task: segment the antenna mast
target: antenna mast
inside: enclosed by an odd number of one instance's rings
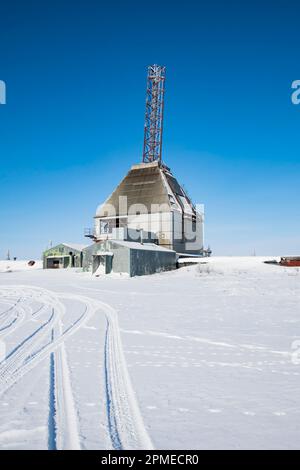
[[[147,86],[146,111],[144,133],[143,163],[147,163],[157,161],[161,164],[162,150],[163,118],[164,108],[165,78],[165,72],[166,68],[163,66],[153,65],[148,67]]]

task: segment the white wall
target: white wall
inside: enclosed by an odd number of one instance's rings
[[[159,240],[159,244],[172,246],[172,212],[163,212],[161,213],[144,214],[134,215],[128,215],[128,227],[134,229],[142,229],[149,232],[155,233]]]
[[[173,248],[179,252],[191,251],[191,252],[199,250],[204,246],[203,233],[203,218],[201,214],[197,214],[196,232],[193,232],[192,217],[188,216],[185,216],[184,221],[184,231],[185,241],[182,240],[182,215],[181,211],[175,210],[171,212],[167,212],[147,214],[129,215],[127,219],[128,228],[133,230],[142,229],[147,232],[151,232],[155,234],[159,241],[159,244],[169,248]],[[99,240],[113,239],[115,235],[114,233],[106,234],[100,234],[100,219],[96,217],[95,222],[96,235]]]

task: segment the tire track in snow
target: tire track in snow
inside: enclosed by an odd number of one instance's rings
[[[24,320],[28,311],[24,306],[18,305],[18,301],[7,310],[3,314],[4,318],[1,318],[0,327],[0,336],[1,340],[2,340],[13,332]]]
[[[55,419],[56,413],[55,390],[55,371],[54,354],[53,351],[50,355],[50,368],[49,373],[50,371],[49,384],[49,402],[48,425],[48,450],[57,450],[56,437],[56,423]]]
[[[34,353],[32,352],[41,341],[40,337],[28,347],[28,338],[22,341],[9,355],[6,360],[5,365],[0,376],[0,392],[3,393],[15,383],[22,379],[25,374],[44,359],[50,353],[50,375],[49,398],[48,431],[48,449],[68,449],[73,450],[80,449],[79,436],[77,428],[77,416],[72,391],[70,380],[70,376],[64,344],[61,340],[64,336],[62,332],[61,322],[61,316],[57,315],[57,322],[51,321],[55,311],[53,306],[52,315],[48,321],[37,329],[29,338],[34,338],[38,333],[42,329],[51,322],[51,342],[38,352]],[[58,341],[54,340],[54,326],[58,322]],[[51,305],[61,306],[60,314],[64,313],[65,307],[54,299],[56,301]],[[78,322],[74,323],[65,336],[68,337],[72,332],[72,327],[76,326]],[[49,297],[44,301],[49,307]],[[30,297],[34,297],[34,292],[31,291]],[[41,301],[42,297],[39,292],[39,298]],[[5,379],[4,371],[8,377]],[[19,364],[18,370],[15,368]],[[27,356],[28,362],[25,362]]]
[[[8,304],[9,306],[10,307],[6,310],[0,313],[0,317],[4,316],[9,312],[13,310],[19,302],[20,302],[21,298],[19,298],[15,301],[16,302],[11,305],[11,302],[6,299],[4,299],[4,302]],[[3,298],[1,298],[2,300],[3,303]]]
[[[80,441],[78,428],[77,411],[73,395],[71,380],[70,375],[70,371],[68,366],[67,355],[64,341],[56,351],[51,353],[54,357],[54,372],[55,394],[56,414],[55,412],[56,434],[56,450],[62,450],[66,449],[71,450],[80,450]],[[58,330],[58,334],[62,336],[62,328],[61,321],[59,321]]]
[[[150,450],[154,448],[146,429],[143,420],[128,371],[122,344],[117,313],[111,306],[100,301],[96,301],[99,306],[106,314],[107,321],[104,358],[105,364],[105,377],[107,404],[107,411],[108,427],[113,447],[117,450]]]
[[[107,325],[105,334],[104,361],[105,389],[108,430],[113,448],[120,450],[139,449],[153,449],[153,445],[145,427],[128,371],[122,344],[117,312],[109,305],[101,301],[81,295],[65,294],[60,294],[65,298],[79,300],[94,307],[95,311],[100,310],[105,314],[107,321]]]
[[[0,364],[0,395],[19,379],[18,371],[25,367],[26,358],[28,357],[37,345],[41,343],[51,333],[51,325],[55,323],[56,319],[55,313],[53,310],[48,320],[40,326],[31,334],[18,344],[15,347]]]
[[[108,425],[109,434],[111,439],[112,445],[115,450],[122,450],[122,445],[121,440],[119,435],[117,422],[114,410],[113,395],[112,396],[111,382],[109,374],[110,363],[108,355],[109,327],[109,323],[107,320],[107,327],[105,335],[104,360],[105,381],[106,401],[106,406]]]
[[[76,405],[74,401],[64,341],[85,324],[95,312],[100,310],[105,314],[107,321],[105,336],[104,355],[105,391],[108,431],[113,449],[153,449],[152,443],[145,428],[129,375],[123,350],[117,314],[112,307],[98,300],[79,295],[62,293],[55,293],[48,290],[29,286],[10,287],[19,293],[21,287],[24,298],[30,298],[46,304],[56,310],[56,319],[49,325],[52,329],[65,313],[65,307],[59,299],[69,299],[78,301],[86,305],[86,312],[63,333],[60,324],[58,336],[37,353],[31,356],[26,351],[28,361],[20,366],[13,374],[13,379],[8,383],[0,383],[0,395],[14,383],[18,381],[28,372],[45,358],[50,356],[50,379],[49,402],[49,419],[55,411],[55,427],[52,421],[48,421],[49,446],[54,446],[60,449],[64,448],[79,449],[80,445]],[[25,354],[19,358],[25,360]]]
[[[104,365],[106,408],[107,416],[108,430],[113,448],[117,450],[144,449],[147,450],[153,449],[153,445],[145,427],[128,371],[122,344],[117,312],[109,305],[101,301],[80,295],[62,294],[64,298],[76,299],[93,306],[95,311],[100,310],[105,314],[107,322],[104,345]]]

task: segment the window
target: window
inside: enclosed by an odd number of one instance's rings
[[[171,205],[176,205],[176,202],[172,194],[171,196],[169,193],[169,198]]]
[[[110,233],[109,230],[110,229],[109,225],[109,221],[107,220],[100,220],[100,234],[106,234]]]
[[[193,217],[192,220],[192,231],[195,233],[197,229],[197,224],[196,217]]]
[[[104,219],[100,219],[100,234],[111,234],[114,228],[127,227],[127,218],[119,217],[118,218]]]

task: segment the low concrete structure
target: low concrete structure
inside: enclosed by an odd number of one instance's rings
[[[43,269],[57,269],[75,267],[82,267],[82,261],[83,255],[82,253],[83,249],[87,247],[87,245],[74,244],[70,243],[62,243],[45,251],[43,254]]]
[[[125,273],[132,277],[133,276],[145,275],[168,270],[176,269],[176,252],[151,243],[143,243],[120,240],[105,240],[107,241],[97,242],[83,250],[83,271],[90,271],[96,275],[113,273]]]

